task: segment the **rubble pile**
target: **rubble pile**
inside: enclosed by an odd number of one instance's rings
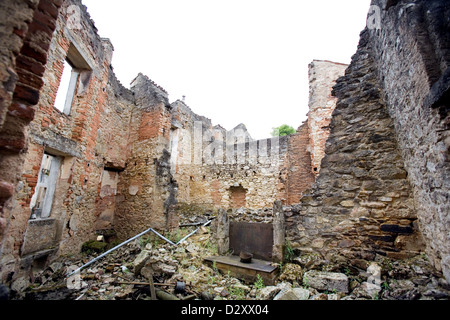
[[[35,270],[30,278],[21,278],[12,283],[10,299],[41,300],[150,300],[154,299],[171,300],[189,300],[193,299],[210,300],[362,300],[370,299],[399,300],[423,299],[427,300],[446,299],[450,297],[450,288],[444,279],[429,264],[425,255],[402,261],[391,261],[381,256],[371,263],[361,263],[358,267],[346,265],[344,261],[329,262],[314,254],[305,254],[295,258],[289,263],[279,265],[281,271],[274,286],[265,286],[260,277],[253,283],[246,283],[228,274],[220,273],[213,263],[211,267],[202,261],[204,257],[217,255],[217,247],[212,238],[208,227],[201,227],[197,233],[177,245],[170,244],[155,236],[141,237],[117,249],[74,275],[67,277],[68,274],[92,260],[97,254],[91,252],[82,254],[78,259],[65,257],[51,264],[43,270]]]

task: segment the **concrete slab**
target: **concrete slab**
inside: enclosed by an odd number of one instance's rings
[[[257,275],[260,275],[263,280],[265,285],[270,285],[274,284],[276,276],[278,271],[278,267],[271,264],[271,262],[266,261],[257,259],[253,259],[251,263],[248,264],[240,262],[240,258],[237,256],[216,256],[214,257],[208,257],[204,258],[205,262],[211,265],[215,264],[218,270],[226,274],[230,273],[230,275],[237,278],[249,283],[254,283],[257,279]]]

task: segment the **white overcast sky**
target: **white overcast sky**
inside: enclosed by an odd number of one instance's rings
[[[356,51],[360,33],[365,27],[370,0],[150,0],[82,0],[95,23],[100,36],[111,40],[115,49],[112,64],[117,77],[125,87],[129,88],[132,81],[140,71],[168,91],[170,103],[186,95],[186,104],[196,113],[210,118],[214,125],[219,124],[229,130],[241,123],[245,124],[253,138],[261,139],[269,137],[273,127],[285,124],[298,128],[305,119],[308,111],[308,64],[314,59],[348,63]]]

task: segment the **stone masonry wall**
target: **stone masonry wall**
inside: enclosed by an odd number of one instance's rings
[[[433,0],[431,1],[373,1],[372,5],[380,9],[380,28],[369,30],[378,72],[378,78],[383,90],[382,95],[393,121],[399,145],[414,195],[414,201],[420,229],[426,241],[428,255],[438,270],[442,269],[446,279],[450,282],[450,203],[449,199],[450,179],[450,166],[449,162],[450,148],[449,114],[450,78],[450,3],[446,1]]]
[[[176,202],[176,184],[170,173],[170,163],[169,142],[171,123],[171,107],[168,101],[167,91],[158,86],[147,77],[141,74],[132,83],[132,90],[136,99],[136,107],[132,110],[128,147],[130,151],[125,169],[120,175],[115,216],[114,227],[121,239],[125,239],[145,230],[151,227],[164,231],[171,223],[168,218],[171,208]]]
[[[338,80],[334,90],[338,100],[330,126],[330,135],[327,141],[320,174],[311,190],[301,199],[300,206],[293,207],[289,212],[286,225],[288,241],[300,251],[316,251],[331,260],[340,255],[350,259],[373,259],[376,254],[399,258],[418,253],[422,250],[412,194],[397,142],[393,123],[382,99],[369,33],[365,30],[361,35],[359,46],[345,75]]]
[[[184,209],[190,206],[202,207],[206,210],[211,210],[215,208],[232,208],[239,204],[251,208],[263,208],[270,205],[280,197],[286,199],[285,183],[279,181],[283,180],[281,171],[287,158],[287,138],[252,141],[244,125],[239,126],[228,132],[219,126],[213,128],[210,120],[195,114],[183,102],[179,101],[174,104],[174,111],[172,141],[172,169],[178,185],[178,199]],[[233,193],[240,199],[237,203],[233,204]],[[237,140],[229,141],[232,133]],[[273,144],[274,150],[271,150]]]
[[[287,156],[287,139],[280,139],[280,153],[271,157],[256,157],[251,161],[249,154],[252,147],[257,153],[258,147],[249,146],[252,144],[270,145],[270,139],[247,143],[247,144],[241,147],[246,148],[243,152],[245,160],[241,162],[236,160],[234,163],[228,163],[224,160],[222,164],[206,165],[177,165],[178,171],[175,176],[177,180],[188,182],[185,184],[180,184],[180,192],[186,192],[186,187],[188,191],[188,198],[181,200],[188,204],[213,208],[232,208],[237,206],[233,204],[233,190],[241,190],[246,192],[245,199],[241,199],[240,203],[249,208],[257,209],[266,207],[279,198],[286,200],[286,187],[283,177],[282,169]],[[241,148],[237,144],[235,148]],[[222,148],[226,151],[226,145]],[[241,198],[245,196],[241,193]]]
[[[20,1],[5,0],[0,3],[0,242],[4,237],[8,225],[11,212],[12,200],[24,160],[23,150],[27,147],[26,143],[28,123],[34,118],[34,110],[33,106],[37,104],[39,97],[39,91],[43,85],[42,78],[47,60],[47,53],[62,0]],[[3,252],[0,246],[0,257]]]
[[[338,100],[330,126],[330,135],[326,145],[321,171],[309,195],[302,198],[300,208],[291,211],[288,226],[288,238],[301,250],[314,250],[328,257],[338,253],[352,259],[371,259],[377,254],[398,258],[404,257],[426,251],[432,263],[450,280],[449,235],[449,115],[449,27],[450,6],[448,1],[433,0],[429,1],[394,1],[374,0],[368,15],[368,26],[361,34],[360,44],[344,77],[340,78],[334,88]]]
[[[172,170],[178,185],[178,199],[183,208],[194,207],[202,207],[206,211],[219,208],[236,209],[240,206],[253,209],[271,208],[276,200],[280,200],[285,204],[297,203],[302,196],[302,192],[310,187],[314,181],[311,166],[311,155],[308,150],[309,138],[309,131],[306,124],[300,128],[297,134],[279,138],[255,141],[251,139],[244,125],[240,125],[228,132],[220,126],[212,127],[211,121],[195,114],[182,101],[177,101],[173,106],[174,111],[172,139]],[[238,142],[227,140],[232,134],[236,134]],[[239,198],[238,205],[233,199],[233,194]],[[238,141],[248,141],[243,143]]]
[[[56,9],[52,11],[50,7],[41,7],[42,12],[58,17],[45,54],[45,68],[36,69],[42,73],[42,85],[36,98],[37,104],[29,118],[30,124],[25,136],[25,147],[22,152],[23,164],[17,184],[15,195],[11,203],[9,216],[4,218],[9,222],[2,242],[1,271],[2,278],[19,276],[20,272],[26,272],[35,259],[52,255],[66,254],[79,252],[82,243],[96,235],[96,227],[100,225],[109,229],[114,221],[110,211],[115,209],[114,196],[106,197],[102,185],[105,175],[109,174],[107,169],[122,170],[127,159],[128,131],[130,120],[130,107],[134,105],[133,95],[118,83],[110,67],[113,48],[109,40],[100,38],[95,27],[86,10],[79,0],[65,1],[59,15]],[[31,213],[30,203],[35,192],[44,152],[61,158],[61,166],[55,184],[54,198],[50,217],[39,223],[30,219]],[[56,95],[63,69],[63,63],[67,54],[74,58],[74,47],[82,62],[78,61],[79,75],[76,84],[74,97],[70,113],[62,113],[54,107]],[[29,58],[23,59],[34,68],[42,66]],[[29,234],[40,234],[44,237],[37,241]],[[22,52],[33,52],[32,48],[38,49],[31,44],[30,49],[22,48]],[[37,55],[42,51],[36,51],[33,58],[38,60],[44,55]],[[13,171],[14,166],[8,166],[8,170]],[[74,18],[73,25],[67,22]],[[28,74],[25,79],[34,79]],[[15,123],[7,120],[8,125]]]

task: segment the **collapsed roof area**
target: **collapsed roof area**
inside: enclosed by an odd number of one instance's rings
[[[273,260],[282,260],[286,242],[297,255],[314,252],[324,257],[340,256],[349,261],[373,261],[377,255],[399,260],[426,252],[433,266],[450,282],[449,213],[449,147],[450,30],[448,22],[450,7],[447,1],[395,1],[373,0],[366,29],[361,32],[359,45],[350,65],[316,60],[309,65],[310,101],[308,118],[293,135],[254,141],[243,124],[228,131],[192,111],[183,101],[169,103],[167,91],[140,73],[127,90],[117,79],[111,65],[113,46],[109,40],[100,37],[85,7],[80,0],[41,0],[27,1],[5,0],[0,3],[0,75],[0,190],[1,282],[6,283],[25,275],[37,261],[51,262],[60,256],[78,253],[85,242],[113,230],[119,239],[127,239],[149,228],[166,231],[204,215],[216,215],[218,209],[227,209],[229,221],[273,223],[279,218],[272,209],[275,202],[283,204],[282,230],[274,236]]]

